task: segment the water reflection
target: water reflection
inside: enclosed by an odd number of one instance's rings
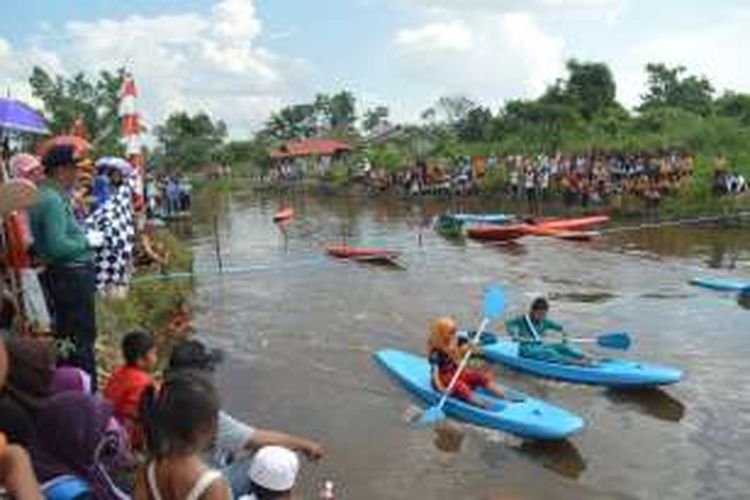
[[[620,244],[623,248],[634,249],[645,252],[649,255],[662,258],[666,256],[689,257],[699,253],[703,254],[703,261],[707,267],[714,269],[735,269],[739,263],[747,256],[747,250],[750,245],[750,231],[735,228],[691,227],[665,227],[619,232],[616,227],[608,235],[611,243]]]
[[[466,434],[459,428],[446,421],[447,422],[442,422],[435,426],[435,437],[433,443],[437,449],[444,452],[455,453],[460,452]]]
[[[738,294],[737,301],[740,306],[746,309],[750,309],[750,289],[749,291],[745,291]]]
[[[518,450],[522,455],[539,463],[544,467],[566,477],[574,479],[578,478],[586,468],[586,463],[577,447],[569,440],[561,441],[526,441],[521,444]]]
[[[679,422],[683,417],[685,413],[685,406],[677,399],[662,389],[658,388],[645,388],[641,389],[633,389],[623,390],[611,389],[604,392],[606,398],[611,402],[617,405],[621,405],[634,408],[643,414],[662,420],[672,422]]]
[[[577,479],[586,468],[586,463],[577,447],[570,440],[560,441],[522,441],[520,445],[512,446],[502,443],[487,442],[481,452],[481,457],[491,469],[499,467],[515,454],[519,455],[540,465],[546,469],[571,479]]]
[[[603,303],[617,297],[615,294],[604,292],[579,293],[573,292],[566,293],[553,293],[549,295],[552,300],[559,300],[580,303]]]
[[[501,253],[512,256],[523,256],[528,254],[528,250],[524,244],[514,241],[505,241],[503,242],[482,242],[482,246],[486,247],[491,248]]]

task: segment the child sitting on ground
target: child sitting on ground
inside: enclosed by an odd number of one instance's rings
[[[251,494],[243,496],[240,500],[278,500],[291,499],[293,489],[299,468],[299,459],[295,453],[285,448],[277,446],[267,446],[260,449],[255,455],[252,460],[248,474],[251,481]]]
[[[434,388],[441,392],[445,392],[467,351],[471,346],[459,343],[455,321],[447,316],[433,322],[430,328],[431,334],[428,343],[428,356],[431,367],[431,377]],[[480,386],[501,399],[506,397],[505,393],[494,381],[490,375],[486,372],[465,368],[454,385],[451,394],[477,406],[488,408],[492,406],[491,401],[477,396],[473,391]]]
[[[122,353],[125,360],[125,365],[118,367],[111,376],[104,391],[104,397],[111,402],[114,408],[114,415],[126,429],[130,438],[131,447],[135,450],[143,449],[144,442],[143,431],[139,413],[140,401],[145,389],[153,384],[153,380],[149,372],[156,366],[157,360],[156,349],[153,337],[149,332],[136,331],[125,336],[122,342]]]

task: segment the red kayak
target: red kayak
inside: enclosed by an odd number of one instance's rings
[[[528,234],[527,230],[528,224],[512,224],[503,226],[491,225],[483,225],[474,227],[470,227],[466,229],[467,236],[477,240],[490,241],[507,241],[516,239],[524,236]]]
[[[326,246],[326,252],[331,256],[339,258],[370,262],[382,262],[393,263],[395,259],[399,256],[399,252],[393,250],[380,248],[373,248],[351,247],[347,245],[339,244],[330,244]]]
[[[291,206],[278,211],[274,216],[273,219],[274,222],[281,222],[286,221],[294,217],[294,210]]]

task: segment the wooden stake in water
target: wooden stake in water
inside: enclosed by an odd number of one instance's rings
[[[221,253],[221,247],[218,226],[218,214],[214,214],[214,225],[215,247],[215,251],[219,272],[223,274],[223,263]]]

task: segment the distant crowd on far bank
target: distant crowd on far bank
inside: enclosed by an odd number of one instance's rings
[[[368,193],[393,192],[408,196],[494,194],[525,200],[534,206],[543,201],[557,199],[569,206],[617,206],[626,197],[640,199],[649,207],[658,207],[665,197],[679,197],[688,194],[694,181],[696,158],[694,154],[685,150],[671,149],[655,152],[626,153],[622,152],[599,152],[571,155],[564,154],[510,155],[504,158],[494,156],[463,156],[456,160],[416,161],[412,166],[389,171],[365,159],[355,167],[344,159],[311,163],[299,159],[275,165],[263,179],[274,183],[300,181],[311,177],[325,180],[334,177],[331,172],[337,168],[346,172],[347,179],[363,186]],[[712,190],[717,196],[742,193],[747,189],[746,178],[730,169],[725,158],[718,155],[712,162]]]

